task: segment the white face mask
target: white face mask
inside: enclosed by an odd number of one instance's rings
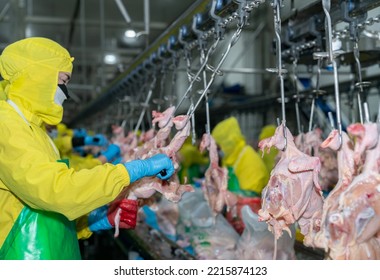
[[[54,102],[58,105],[62,106],[63,103],[67,98],[65,94],[62,89],[58,86],[57,87],[54,98]]]
[[[52,129],[49,133],[48,131],[49,136],[53,139],[57,138],[58,137],[58,133],[57,129]]]

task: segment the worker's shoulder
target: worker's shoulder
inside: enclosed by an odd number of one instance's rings
[[[255,161],[264,162],[261,155],[251,146],[250,145],[246,145],[246,147],[244,149],[244,153],[243,157],[247,159],[253,160]]]
[[[2,100],[0,100],[0,121],[1,125],[7,125],[11,123],[14,124],[20,122],[20,119],[22,122],[22,120],[18,114],[6,101]]]
[[[246,153],[247,154],[251,154],[257,156],[255,155],[259,156],[259,153],[250,145],[246,144],[244,148],[244,150]]]

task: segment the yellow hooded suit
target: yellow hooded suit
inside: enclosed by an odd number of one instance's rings
[[[262,190],[267,184],[269,177],[269,173],[262,159],[258,154],[251,146],[247,145],[244,137],[241,132],[238,122],[233,116],[216,125],[212,132],[212,135],[216,142],[220,147],[224,154],[222,161],[223,165],[233,168],[233,170],[239,182],[240,189],[247,191],[255,192],[257,196],[260,195]]]
[[[4,90],[7,100],[0,100],[0,210],[0,259],[74,259],[80,257],[76,229],[75,220],[93,210],[114,200],[121,191],[130,181],[129,175],[124,166],[107,164],[77,172],[60,161],[60,156],[57,149],[45,131],[43,123],[55,125],[62,121],[63,107],[54,103],[54,96],[57,88],[59,72],[71,72],[73,59],[62,46],[46,38],[28,38],[14,43],[5,48],[0,58],[0,72],[5,81]],[[85,228],[78,236],[89,236],[89,232]]]
[[[264,162],[267,167],[268,171],[271,172],[275,165],[276,161],[276,157],[278,153],[278,150],[274,147],[272,147],[269,152],[265,152],[262,156]],[[267,125],[262,128],[262,129],[259,136],[259,141],[273,136],[275,132],[276,128],[276,126],[272,125]]]

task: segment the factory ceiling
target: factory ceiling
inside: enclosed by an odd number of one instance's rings
[[[69,85],[69,89],[73,98],[65,104],[64,122],[67,122],[88,103],[97,98],[104,88],[121,73],[127,69],[133,60],[141,53],[179,16],[195,1],[189,0],[162,0],[158,1],[140,0],[67,0],[63,1],[47,0],[0,0],[0,46],[1,50],[14,41],[28,37],[46,37],[54,40],[66,47],[75,59],[72,81]],[[126,30],[135,31],[136,36],[126,37]]]
[[[63,122],[76,125],[79,119],[83,120],[104,108],[110,107],[109,116],[117,111],[110,99],[118,99],[128,88],[129,95],[137,94],[142,87],[137,83],[132,83],[129,78],[142,75],[139,71],[133,75],[132,70],[145,62],[147,57],[160,46],[158,43],[166,43],[172,30],[177,36],[180,24],[192,22],[193,14],[209,10],[209,4],[217,2],[229,7],[233,6],[235,11],[237,3],[260,3],[260,7],[251,13],[249,25],[244,29],[256,34],[257,30],[265,30],[259,39],[274,47],[273,10],[272,1],[258,0],[180,0],[67,0],[63,1],[51,0],[0,0],[0,49],[17,40],[28,37],[46,37],[54,40],[66,47],[75,59],[72,80],[69,85],[72,98],[64,104],[65,110]],[[282,30],[282,50],[281,56],[284,62],[291,66],[296,56],[300,65],[315,66],[316,62],[313,54],[325,49],[326,42],[325,23],[325,13],[320,0],[286,0],[281,8]],[[376,8],[380,6],[380,0],[354,1],[355,5],[349,5],[352,1],[331,0],[331,18],[335,28],[333,36],[341,40],[346,52],[340,55],[339,64],[350,66],[354,72],[356,60],[354,55],[352,35],[358,31],[359,40],[360,58],[363,67],[379,63],[378,28],[380,17]],[[275,62],[274,50],[266,48],[265,56],[268,63],[252,70],[265,71],[262,67],[272,66]],[[233,14],[233,21],[245,10],[241,8],[238,13],[228,9],[220,9],[224,19]],[[141,100],[123,100],[130,103],[130,112],[141,111]],[[214,32],[219,23],[214,20],[206,20],[207,31],[212,25]],[[269,85],[262,95],[268,98],[274,87]],[[378,69],[373,80],[378,80]],[[273,86],[278,81],[271,79]],[[135,119],[139,118],[141,114],[136,114]],[[268,105],[268,100],[261,100]]]

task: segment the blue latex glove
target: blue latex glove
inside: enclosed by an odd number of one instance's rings
[[[119,156],[121,157],[118,157],[112,161],[112,164],[118,164],[122,162],[123,161],[123,157]]]
[[[84,143],[85,145],[100,146],[106,146],[108,142],[106,137],[105,136],[101,134],[98,134],[94,136],[85,136]]]
[[[106,157],[107,161],[110,162],[116,158],[120,157],[120,147],[118,145],[114,144],[110,144],[107,149],[107,150],[102,152],[101,155],[104,155],[102,156]]]
[[[92,232],[96,232],[102,230],[107,230],[112,228],[107,216],[108,206],[106,205],[92,211],[89,215],[88,218],[88,222],[89,228]]]
[[[170,158],[164,154],[157,154],[150,158],[143,160],[135,160],[128,162],[124,163],[124,167],[125,166],[129,174],[131,183],[135,182],[143,177],[152,176],[156,176],[162,180],[166,180],[170,178],[173,174],[175,170],[172,162]]]
[[[80,129],[75,129],[73,130],[74,134],[73,136],[76,137],[86,137],[87,135],[86,129],[82,128],[78,128]]]
[[[82,147],[74,147],[74,151],[79,154],[79,155],[83,157],[86,156],[86,152],[84,148]]]

